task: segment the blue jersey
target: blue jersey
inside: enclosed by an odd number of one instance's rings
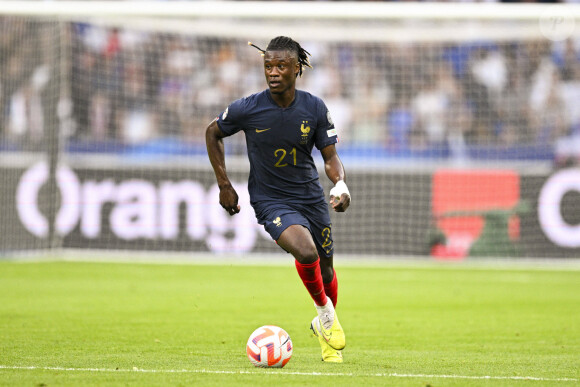
[[[223,134],[230,135],[243,130],[245,134],[250,168],[248,188],[252,205],[260,201],[275,200],[282,200],[289,203],[312,203],[324,200],[324,193],[319,181],[319,176],[311,154],[314,144],[319,149],[337,143],[337,135],[327,107],[321,99],[301,90],[296,90],[295,99],[289,107],[283,109],[275,103],[268,89],[259,93],[234,101],[218,118],[217,123]]]

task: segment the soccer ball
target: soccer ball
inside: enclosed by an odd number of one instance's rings
[[[255,330],[250,336],[247,342],[246,349],[247,354],[250,361],[254,366],[265,368],[271,367],[276,368],[282,368],[288,363],[292,355],[293,347],[290,337],[286,331],[279,327],[271,325],[265,325]]]

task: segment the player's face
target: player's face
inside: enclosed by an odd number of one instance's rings
[[[296,78],[299,71],[299,65],[296,56],[287,51],[267,51],[264,56],[264,67],[265,75],[271,94],[283,94],[289,90],[293,90],[295,86]]]

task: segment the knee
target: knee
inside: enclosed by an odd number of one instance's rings
[[[315,262],[318,258],[318,253],[314,244],[306,243],[299,246],[295,246],[294,252],[294,256],[296,260],[302,264],[309,264]]]

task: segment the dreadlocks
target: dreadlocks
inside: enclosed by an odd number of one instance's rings
[[[266,50],[263,50],[257,46],[250,42],[247,43],[252,46],[261,51],[263,56],[267,51],[287,51],[295,53],[297,57],[298,63],[300,64],[299,75],[301,76],[304,68],[307,67],[312,68],[308,57],[312,55],[307,51],[301,47],[299,43],[288,37],[283,36],[279,36],[272,39],[268,45]]]

